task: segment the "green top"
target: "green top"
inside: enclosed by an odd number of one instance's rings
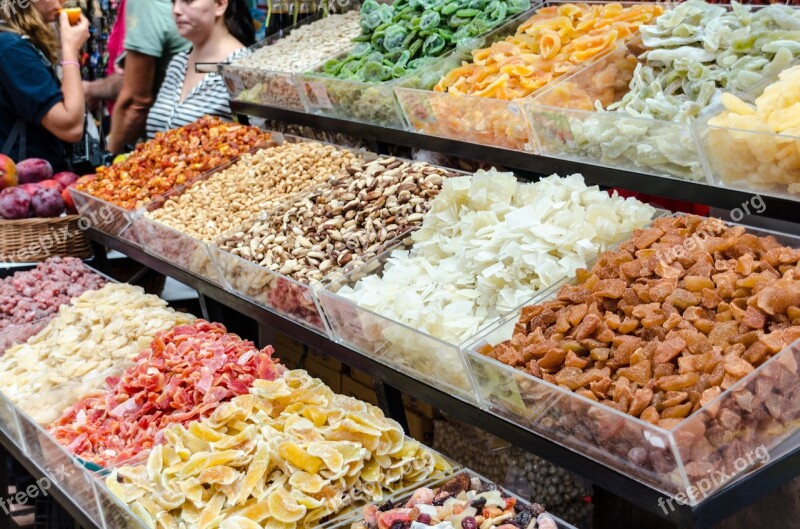
[[[157,94],[164,79],[167,67],[174,56],[190,47],[190,43],[179,35],[172,13],[172,4],[170,0],[128,0],[125,9],[126,34],[124,46],[126,51],[133,51],[157,58],[157,68],[153,95]]]

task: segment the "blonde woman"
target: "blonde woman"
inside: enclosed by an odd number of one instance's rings
[[[63,7],[60,0],[0,0],[0,106],[0,150],[15,160],[34,157],[47,159],[57,171],[66,168],[65,143],[79,142],[83,134],[85,115],[84,96],[78,59],[80,50],[89,37],[89,22],[83,15],[75,26],[70,25],[66,12],[59,13]],[[62,81],[58,79],[54,66],[57,62],[58,48],[56,37],[50,25],[56,20],[59,24],[61,51]]]

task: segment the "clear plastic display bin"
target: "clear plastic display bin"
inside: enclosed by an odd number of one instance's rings
[[[670,430],[659,427],[540,379],[486,356],[481,353],[510,338],[522,308],[487,330],[483,331],[465,352],[478,395],[483,407],[519,425],[623,473],[671,496],[682,494],[687,503],[696,504],[719,489],[765,463],[778,452],[796,447],[800,440],[800,371],[800,340],[793,343]],[[800,248],[800,238],[753,229],[747,229],[757,236],[774,235],[781,243]],[[570,281],[553,287],[526,305],[535,304],[554,299],[560,287]],[[727,476],[727,479],[711,479],[712,476]]]
[[[339,279],[326,281],[323,288],[317,292],[335,340],[343,343],[363,354],[377,360],[414,378],[435,386],[469,403],[478,404],[468,373],[467,365],[459,344],[449,343],[368,309],[359,306],[353,301],[336,294],[342,286],[354,286],[361,278],[371,274],[381,274],[393,251],[406,249],[412,241],[400,241],[358,269],[349,272]]]
[[[451,70],[460,65],[462,57],[471,62],[471,55],[452,57],[442,64],[434,65],[438,76],[432,83],[413,88],[404,82],[396,91],[398,100],[411,129],[421,133],[520,151],[538,152],[538,147],[531,133],[523,103],[531,100],[558,81],[552,81],[525,98],[511,100],[465,95],[456,95],[432,91],[432,87]],[[598,72],[604,72],[604,76],[593,81],[615,86],[624,80],[626,89],[630,74],[625,82],[625,68],[619,68],[620,63],[627,64],[627,56],[636,52],[633,42],[641,42],[636,33],[627,39],[628,44],[620,42],[616,48],[589,62],[575,67],[572,71],[580,71],[590,64],[602,63],[604,69],[594,68]],[[487,47],[493,43],[515,34],[518,28],[541,8],[563,4],[567,2],[549,0],[534,9],[519,15],[484,38],[482,43],[472,49]],[[621,2],[626,7],[638,4]],[[601,2],[586,2],[591,5]]]
[[[69,188],[70,194],[78,211],[85,220],[81,221],[79,227],[91,227],[110,235],[122,238],[138,245],[134,232],[130,228],[133,210],[128,210],[116,205],[74,188]]]
[[[231,63],[224,63],[220,65],[221,74],[224,79],[229,91],[231,100],[262,105],[303,112],[307,111],[298,76],[298,72],[291,72],[279,71],[241,65],[235,61]],[[289,28],[278,32],[269,36],[264,40],[250,47],[253,53],[271,45],[290,34],[296,29],[317,21],[323,18],[323,11],[306,18]],[[313,70],[319,67],[319,64],[310,65],[309,69]],[[348,51],[353,45],[348,44]]]
[[[21,429],[16,408],[12,402],[8,400],[4,393],[0,390],[0,430],[5,435],[21,449],[25,452],[25,446],[22,439]]]
[[[129,507],[121,502],[114,494],[110,492],[103,479],[99,479],[95,481],[95,486],[98,500],[106,529],[147,529],[147,525],[137,516],[133,513]]]
[[[484,35],[469,40],[458,49],[449,51],[429,64],[400,78],[385,82],[373,83],[351,80],[344,80],[323,75],[320,68],[299,77],[308,112],[391,128],[400,129],[408,129],[404,113],[395,95],[396,89],[401,86],[412,88],[428,88],[433,86],[441,75],[435,75],[441,63],[458,65],[461,57],[467,56],[469,51],[482,45],[486,35],[493,34],[497,29],[492,29]],[[349,53],[342,53],[330,59],[340,59],[346,57]],[[522,15],[516,15],[509,20],[516,20]]]
[[[800,201],[800,136],[746,130],[715,125],[708,122],[725,110],[721,105],[717,105],[704,117],[694,124],[703,157],[704,169],[710,183],[716,186],[792,199]]]
[[[416,75],[400,83],[395,90],[398,102],[410,130],[429,135],[516,150],[526,150],[531,145],[529,131],[524,114],[518,102],[484,97],[455,95],[433,91],[433,87],[448,73],[461,65],[463,61],[472,61],[471,51],[489,46],[495,42],[515,34],[517,28],[530,18],[541,5],[537,3],[535,8],[516,15],[508,21],[483,37],[472,39],[468,48],[458,49],[436,63],[424,69]]]
[[[102,523],[101,511],[97,496],[93,479],[82,465],[61,446],[40,426],[31,418],[20,411],[19,415],[26,444],[28,458],[37,464],[46,474],[47,482],[41,480],[43,490],[45,485],[56,485],[60,488],[78,504],[90,518]]]
[[[441,487],[452,477],[458,474],[463,473],[467,474],[471,480],[479,480],[482,485],[492,484],[492,481],[477,473],[469,469],[462,469],[452,473],[451,475],[435,480],[430,481],[424,484],[419,484],[402,491],[397,492],[387,499],[392,501],[393,504],[400,505],[406,504],[411,498],[415,490],[422,487],[436,489]],[[515,498],[516,503],[527,506],[531,506],[531,503],[505,488],[495,484],[504,495]],[[363,522],[364,518],[364,514],[359,512],[347,520],[342,520],[340,526],[347,529],[355,523]],[[573,526],[551,514],[550,515],[556,523],[559,529],[575,529]]]
[[[210,245],[211,253],[227,289],[250,301],[267,308],[304,326],[327,336],[330,334],[315,292],[315,287],[295,280],[289,277],[261,266],[257,263],[245,259],[224,250],[215,245]]]

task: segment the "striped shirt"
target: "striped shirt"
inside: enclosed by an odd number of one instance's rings
[[[189,50],[176,55],[168,66],[165,78],[154,104],[150,109],[147,120],[147,137],[152,140],[156,133],[180,127],[193,122],[206,114],[230,120],[231,114],[229,103],[229,93],[223,78],[217,73],[206,74],[202,80],[189,94],[183,102],[180,99],[189,62]],[[229,61],[251,53],[248,48],[241,48],[225,59]]]

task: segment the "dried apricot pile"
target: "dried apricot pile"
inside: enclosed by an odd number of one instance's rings
[[[524,308],[511,340],[499,344],[486,354],[523,371],[666,429],[670,429],[800,337],[800,250],[785,247],[772,236],[760,237],[714,219],[684,216],[658,219],[649,229],[640,230],[617,250],[605,252],[591,270],[578,270],[576,283],[562,287],[553,300]]]

